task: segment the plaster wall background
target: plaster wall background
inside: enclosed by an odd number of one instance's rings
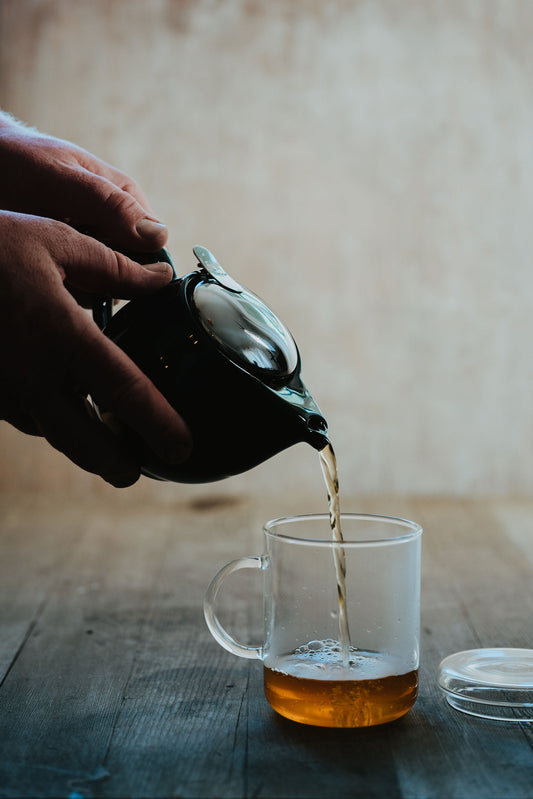
[[[486,495],[531,493],[533,486],[532,242],[533,190],[533,4],[517,0],[167,0],[2,0],[0,7],[0,105],[43,131],[74,141],[134,176],[171,232],[169,247],[182,274],[195,266],[191,248],[199,242],[213,251],[231,274],[264,298],[291,329],[301,349],[305,378],[328,420],[345,486],[362,493]],[[40,441],[26,437],[0,423],[0,485],[4,489],[105,493],[109,490],[99,479],[81,472]],[[304,444],[216,490],[276,493],[280,486],[322,488],[316,455]],[[144,479],[125,494],[168,497],[206,489],[160,485]]]

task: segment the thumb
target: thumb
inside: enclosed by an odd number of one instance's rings
[[[171,264],[164,262],[141,264],[123,254],[108,247],[96,239],[69,228],[70,246],[61,248],[60,252],[54,253],[56,262],[62,267],[68,287],[81,292],[105,294],[119,299],[129,299],[158,289],[169,283],[174,275]]]

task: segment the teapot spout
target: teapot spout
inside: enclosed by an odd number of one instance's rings
[[[304,424],[304,440],[320,452],[329,443],[328,434],[328,426],[326,421],[314,399],[304,387],[307,395],[303,406],[300,411],[299,415]]]
[[[319,407],[300,378],[296,375],[291,382],[275,392],[278,396],[284,400],[287,413],[294,420],[290,423],[294,430],[298,429],[298,440],[306,442],[319,451],[329,444],[327,423]]]
[[[325,419],[321,414],[317,406],[317,412],[310,412],[306,419],[307,433],[307,441],[311,446],[320,451],[329,444],[328,431],[327,423]]]

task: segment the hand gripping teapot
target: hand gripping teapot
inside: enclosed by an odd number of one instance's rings
[[[193,449],[189,459],[178,465],[170,465],[157,458],[138,436],[101,408],[96,410],[102,418],[138,452],[143,474],[157,479],[188,483],[210,482],[246,471],[295,443],[307,442],[319,451],[328,443],[326,421],[300,378],[300,356],[295,342],[288,330],[261,300],[230,277],[206,248],[194,247],[199,269],[181,278],[175,277],[169,284],[154,294],[130,301],[112,316],[112,299],[97,298],[93,310],[94,319],[107,336],[123,349],[151,380],[186,422],[192,434]],[[173,263],[164,248],[155,255],[133,257],[146,263],[157,260]]]

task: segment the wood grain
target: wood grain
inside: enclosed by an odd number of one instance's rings
[[[248,499],[224,505],[215,501],[161,508],[144,504],[128,507],[55,505],[40,500],[23,508],[6,501],[1,513],[0,608],[0,797],[148,797],[264,797],[268,799],[287,797],[403,797],[411,799],[524,799],[533,795],[533,729],[525,723],[510,725],[470,718],[451,710],[437,691],[436,677],[439,660],[454,650],[481,645],[529,646],[533,640],[533,540],[529,528],[533,504],[524,500],[475,501],[378,498],[346,498],[345,506],[406,516],[424,524],[421,686],[416,707],[401,721],[375,729],[347,731],[308,728],[277,717],[263,697],[261,663],[240,660],[221,650],[209,635],[202,616],[202,593],[215,570],[231,557],[261,552],[261,522],[274,513],[266,501]],[[259,634],[259,587],[252,581],[233,584],[226,599],[227,624],[240,636],[253,642]]]

